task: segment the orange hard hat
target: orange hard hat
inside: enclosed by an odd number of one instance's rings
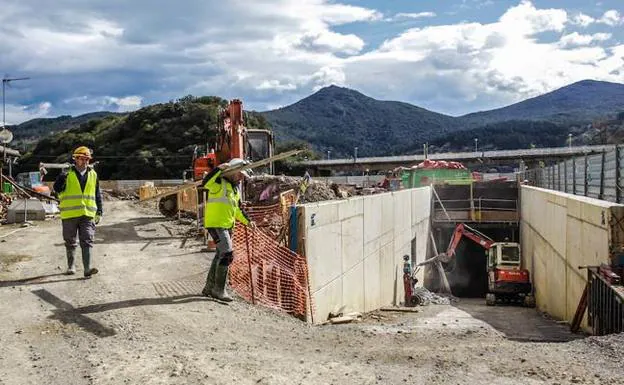
[[[92,153],[90,149],[88,147],[84,146],[79,146],[81,147],[76,148],[73,153],[73,158],[81,157],[85,157],[89,159],[93,158],[92,157]]]

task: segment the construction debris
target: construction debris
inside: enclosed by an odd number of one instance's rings
[[[431,304],[449,305],[452,302],[457,302],[457,299],[451,296],[442,296],[431,292],[427,289],[423,287],[416,287],[413,291],[413,297],[417,305],[423,306],[427,306]]]
[[[280,176],[264,175],[252,177],[246,184],[246,200],[252,204],[273,204],[279,202],[279,194],[289,190],[293,190],[297,191],[304,179],[300,177]],[[340,191],[335,183],[329,183],[318,181],[312,179],[304,193],[300,198],[299,202],[302,203],[316,202],[328,200],[342,199],[346,194],[339,193],[341,196],[337,195],[336,191]]]

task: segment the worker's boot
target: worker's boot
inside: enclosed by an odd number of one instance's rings
[[[89,247],[83,247],[85,248],[81,248],[84,271],[84,276],[85,278],[89,278],[93,275],[98,273],[98,269],[90,267],[91,257],[91,248]]]
[[[234,299],[228,295],[226,288],[228,273],[228,266],[218,264],[216,268],[215,280],[215,284],[211,292],[211,296],[225,302],[230,302]]]
[[[207,296],[211,296],[211,292],[213,288],[215,285],[215,281],[216,269],[220,259],[218,254],[215,254],[215,255],[212,261],[209,272],[207,276],[206,283],[202,291],[202,295]]]
[[[65,274],[67,275],[71,275],[75,274],[76,269],[75,268],[75,248],[69,248],[69,246],[66,250],[67,262],[68,268]]]

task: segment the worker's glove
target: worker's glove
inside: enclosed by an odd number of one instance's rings
[[[99,224],[102,215],[100,214],[96,214],[95,219],[94,217],[94,222],[96,225]]]

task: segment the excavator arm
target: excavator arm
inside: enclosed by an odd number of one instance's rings
[[[446,252],[440,256],[440,261],[447,263],[455,256],[457,246],[463,237],[466,237],[486,249],[490,249],[495,242],[492,239],[476,230],[460,222],[456,227]]]

